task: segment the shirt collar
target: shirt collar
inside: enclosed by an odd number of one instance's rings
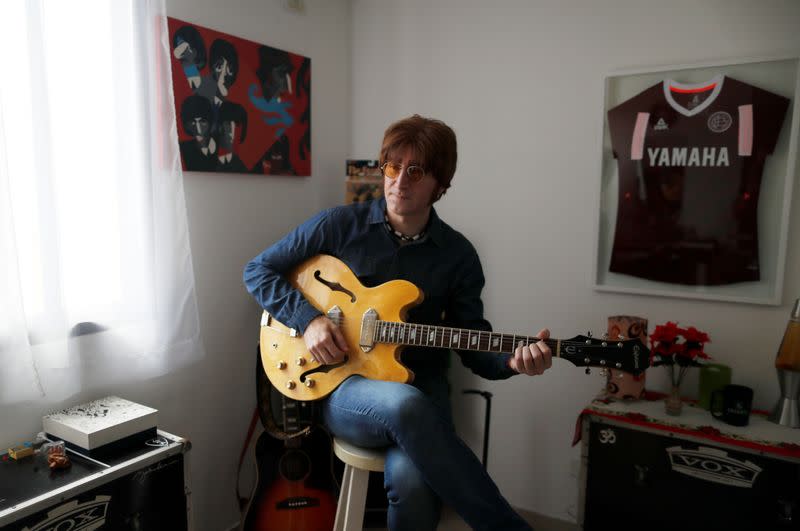
[[[443,242],[443,223],[432,206],[427,231],[428,238],[440,247]],[[382,197],[374,201],[373,200],[367,219],[368,224],[384,224],[384,214],[386,210],[386,202],[384,197]]]

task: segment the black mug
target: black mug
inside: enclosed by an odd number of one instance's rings
[[[720,419],[729,424],[737,426],[744,426],[748,424],[753,395],[753,390],[748,387],[740,385],[729,384],[722,388],[712,392],[710,408],[711,414],[716,418]]]

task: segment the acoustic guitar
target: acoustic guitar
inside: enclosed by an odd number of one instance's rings
[[[259,410],[263,426],[273,425],[265,419],[267,415],[273,416],[277,407],[282,427],[282,440],[267,431],[262,432],[255,445],[257,480],[250,502],[245,509],[240,530],[245,531],[329,531],[333,528],[337,505],[333,490],[333,477],[331,469],[331,438],[323,429],[312,429],[312,404],[291,400],[276,392],[263,375],[264,371],[258,362],[257,387]]]
[[[302,401],[317,400],[327,396],[345,379],[355,374],[374,379],[407,383],[412,381],[413,373],[399,361],[401,349],[406,345],[423,346],[502,353],[513,352],[518,345],[536,342],[539,338],[522,335],[409,323],[404,321],[408,309],[420,303],[425,295],[413,283],[403,280],[394,280],[372,288],[365,287],[342,261],[327,255],[318,255],[303,262],[290,272],[287,278],[316,308],[325,313],[342,330],[350,349],[341,363],[330,365],[320,364],[314,360],[297,330],[287,327],[265,311],[262,316],[260,334],[261,358],[265,372],[275,388],[289,398]],[[567,340],[549,338],[546,342],[555,357],[563,358],[578,366],[610,368],[640,374],[649,366],[649,350],[637,339],[615,338],[595,338],[580,335]]]

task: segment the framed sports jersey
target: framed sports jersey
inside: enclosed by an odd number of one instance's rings
[[[600,196],[594,276],[596,290],[779,305],[782,293],[790,208],[798,138],[800,78],[799,58],[790,58],[615,73],[605,78]]]

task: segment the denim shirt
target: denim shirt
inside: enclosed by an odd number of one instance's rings
[[[424,302],[408,310],[407,322],[491,331],[491,325],[483,316],[483,304],[480,296],[485,280],[479,258],[472,244],[461,234],[442,221],[432,208],[426,237],[401,246],[384,226],[385,198],[375,200],[327,209],[309,219],[249,262],[244,269],[244,284],[257,302],[280,322],[303,333],[310,321],[322,314],[285,280],[284,275],[305,260],[319,254],[331,255],[343,261],[366,287],[374,287],[394,279],[403,279],[411,282],[424,292]],[[475,373],[489,379],[505,379],[517,373],[507,366],[510,355],[475,351],[457,351],[464,365]],[[427,373],[444,373],[449,363],[449,349],[427,347],[405,346],[401,360],[412,370]]]

